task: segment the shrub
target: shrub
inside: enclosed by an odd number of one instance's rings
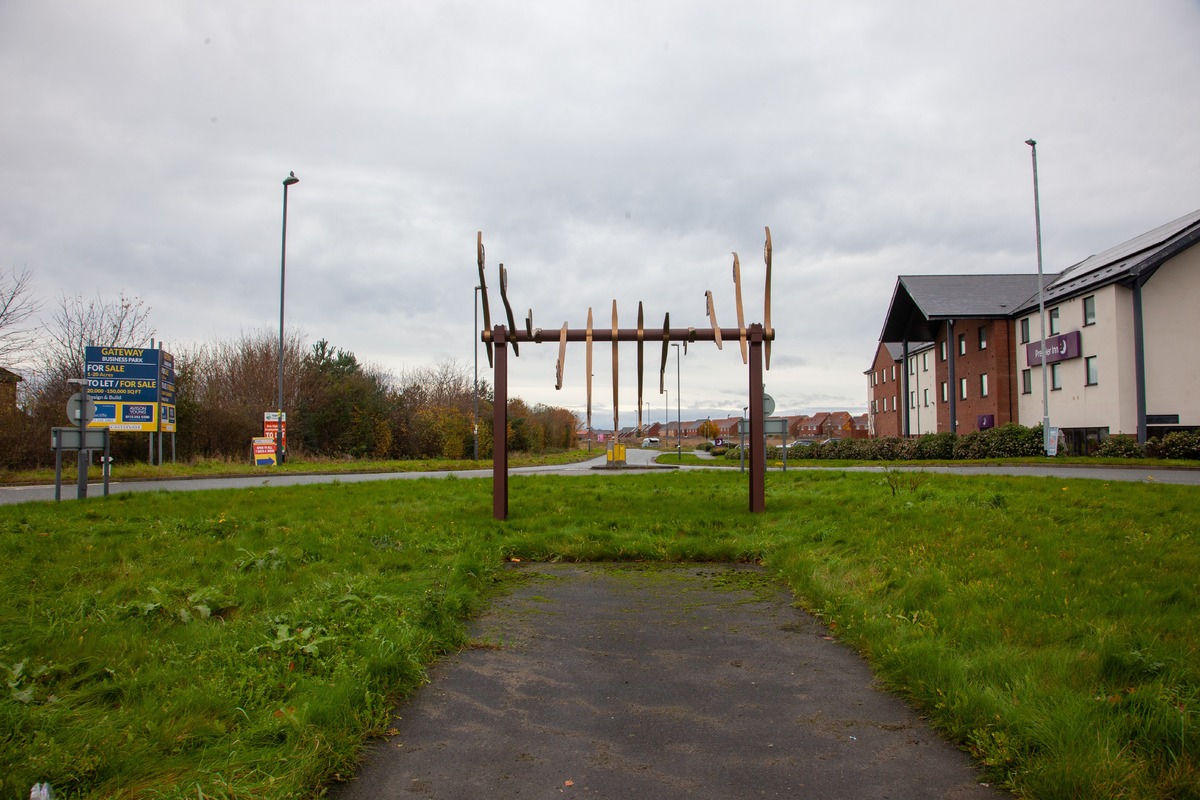
[[[1108,437],[1098,448],[1096,454],[1100,457],[1133,458],[1139,458],[1145,455],[1144,449],[1138,442],[1136,437],[1128,435],[1116,435]]]
[[[1009,423],[1000,427],[981,431],[974,431],[959,437],[954,446],[954,459],[971,459],[1034,456],[1043,455],[1042,429],[1040,425],[1030,428],[1014,423]]]
[[[1200,431],[1175,431],[1167,434],[1161,438],[1149,441],[1146,446],[1146,453],[1152,457],[1170,459],[1200,459]]]
[[[924,435],[914,441],[914,458],[929,460],[948,460],[954,458],[956,435],[948,431],[939,433]]]

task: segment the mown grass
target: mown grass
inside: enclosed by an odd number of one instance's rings
[[[9,684],[0,701],[0,796],[23,797],[35,781],[51,781],[60,797],[310,797],[337,774],[348,775],[363,737],[383,733],[393,701],[423,681],[428,660],[463,643],[463,620],[489,599],[505,559],[608,561],[760,561],[840,637],[864,653],[883,682],[918,706],[949,738],[972,751],[993,780],[1036,798],[1184,798],[1200,796],[1200,542],[1200,505],[1195,487],[932,475],[894,487],[879,474],[803,471],[767,475],[768,512],[749,515],[744,477],[732,472],[651,473],[631,478],[539,476],[512,480],[510,521],[492,521],[488,480],[426,480],[236,491],[127,495],[67,504],[0,507],[0,674]]]

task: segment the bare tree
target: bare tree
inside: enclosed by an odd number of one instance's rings
[[[57,308],[52,312],[46,332],[48,344],[41,354],[41,367],[44,376],[52,380],[82,376],[85,366],[86,346],[137,346],[147,342],[156,332],[149,319],[150,310],[141,298],[128,296],[122,291],[116,301],[98,297],[85,300],[82,296],[62,297]]]
[[[0,366],[12,364],[29,352],[37,337],[35,331],[28,326],[29,320],[39,311],[40,304],[32,296],[31,274],[26,268],[18,272],[14,267],[7,275],[0,274]]]

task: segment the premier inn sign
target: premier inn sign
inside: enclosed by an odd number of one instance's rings
[[[1045,341],[1045,360],[1047,364],[1080,357],[1082,355],[1081,338],[1081,333],[1077,330],[1049,337]],[[1027,346],[1027,364],[1031,366],[1040,364],[1042,360],[1042,351],[1041,342],[1029,342]]]

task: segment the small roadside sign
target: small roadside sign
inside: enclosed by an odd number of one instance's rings
[[[81,393],[75,393],[69,399],[66,406],[66,410],[68,421],[76,425],[80,425],[80,417],[82,412],[84,424],[92,421],[96,414],[96,404],[89,396],[85,409],[83,403],[83,398]]]
[[[254,437],[252,440],[252,449],[253,463],[257,466],[276,466],[276,456],[275,441],[273,437]]]

